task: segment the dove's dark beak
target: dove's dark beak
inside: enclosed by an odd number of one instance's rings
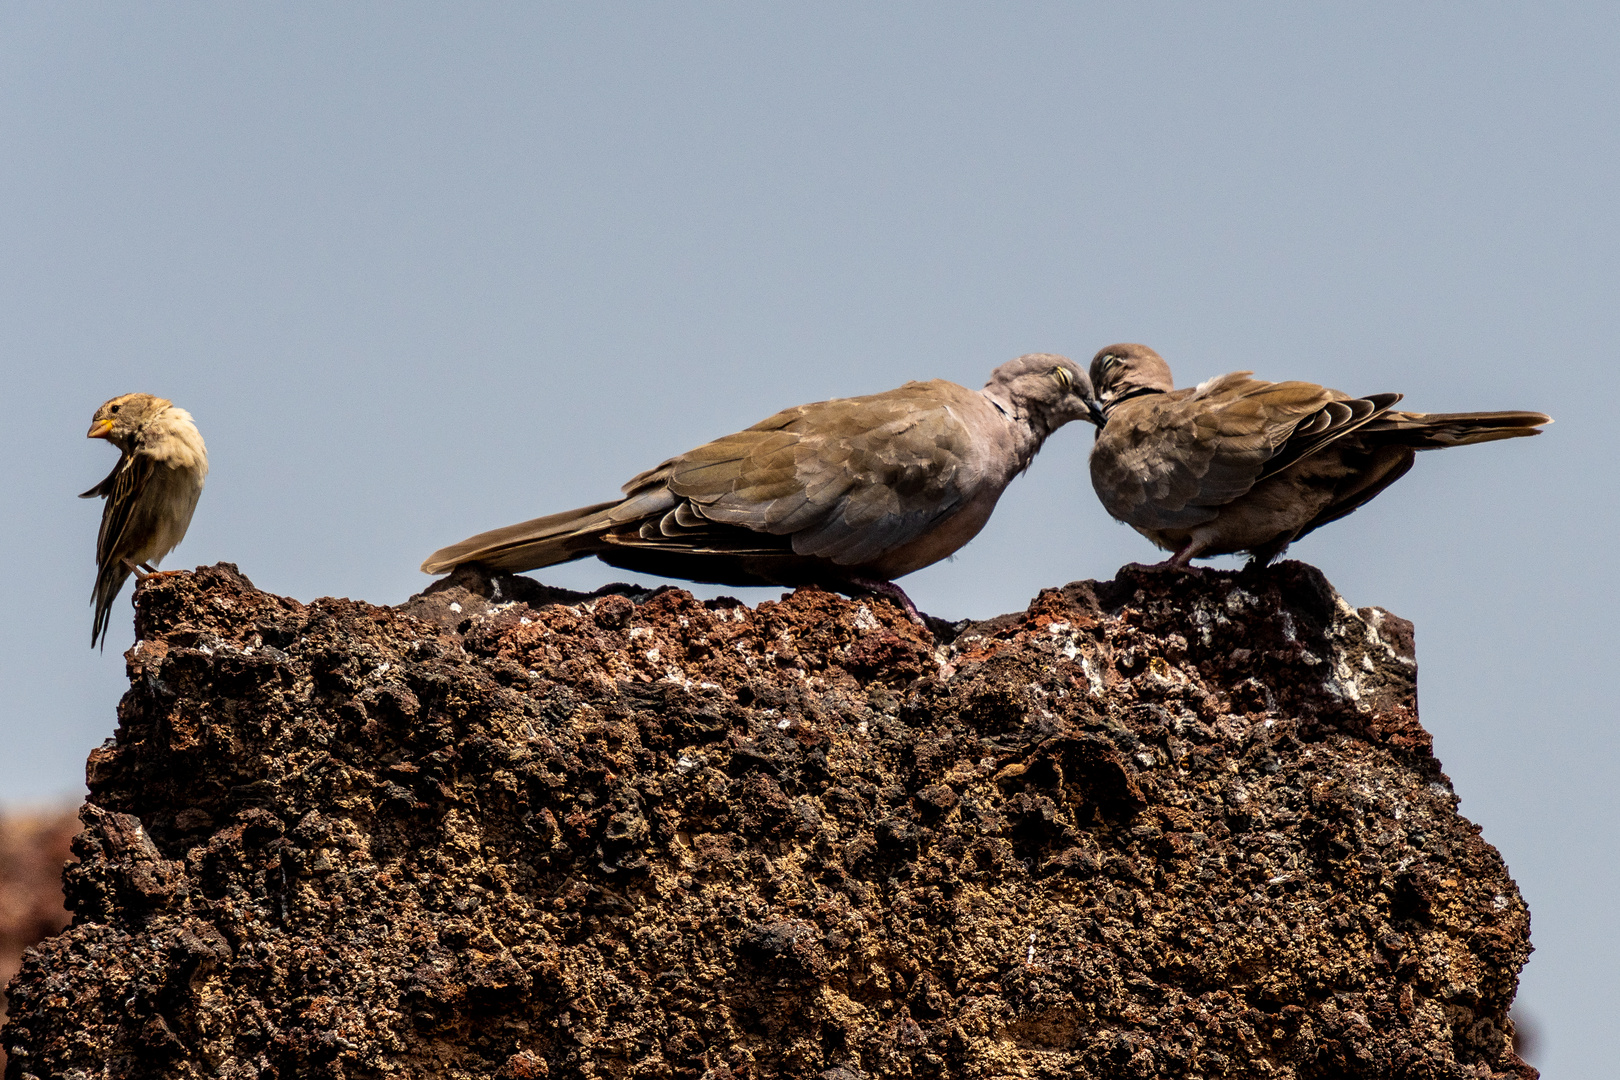
[[[1100,403],[1096,399],[1092,399],[1087,402],[1089,413],[1089,417],[1096,427],[1101,428],[1106,424],[1107,417]]]

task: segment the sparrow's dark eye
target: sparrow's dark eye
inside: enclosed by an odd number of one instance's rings
[[[109,413],[116,414],[119,410],[121,406],[115,404],[109,407]]]

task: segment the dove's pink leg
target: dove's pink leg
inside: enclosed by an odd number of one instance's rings
[[[918,625],[926,628],[927,625],[916,607],[901,587],[890,581],[857,577],[850,577],[847,582],[853,587],[862,591],[889,599],[901,606],[911,620]]]
[[[1199,554],[1204,545],[1196,537],[1191,539],[1170,557],[1157,565],[1161,567],[1196,573],[1198,569],[1191,566],[1190,561]]]

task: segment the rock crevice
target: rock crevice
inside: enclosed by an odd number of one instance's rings
[[[148,577],[137,593],[137,635],[116,736],[90,756],[88,801],[65,884],[74,924],[30,952],[12,989],[8,1076],[432,1077],[1534,1077],[1512,1051],[1508,1010],[1528,946],[1529,914],[1497,853],[1463,817],[1417,716],[1412,626],[1389,613],[1349,607],[1312,568],[1290,562],[1252,575],[1140,571],[1045,591],[1023,612],[929,636],[888,603],[804,589],[759,608],[619,585],[586,597],[466,568],[396,609],[328,598],[306,604],[260,592],[230,565]]]

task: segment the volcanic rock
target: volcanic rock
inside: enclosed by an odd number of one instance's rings
[[[65,884],[73,925],[30,951],[11,990],[8,1077],[1054,1077],[1534,1078],[1513,1052],[1509,1009],[1528,947],[1529,914],[1498,854],[1463,817],[1417,716],[1412,626],[1380,609],[1352,609],[1313,568],[1287,563],[1254,574],[1122,571],[1116,579],[1045,590],[1024,612],[928,633],[890,604],[805,589],[758,607],[623,586],[584,596],[466,568],[398,608],[266,595],[228,564],[144,579],[117,734],[89,758],[89,801]]]
[[[69,856],[71,840],[79,828],[74,807],[56,808],[13,809],[0,814],[0,985],[9,982],[19,969],[25,949],[61,931],[70,920],[63,906],[62,869]],[[0,1050],[0,1068],[4,1067],[4,1053]],[[0,1019],[4,1018],[4,1008],[0,1005]]]

